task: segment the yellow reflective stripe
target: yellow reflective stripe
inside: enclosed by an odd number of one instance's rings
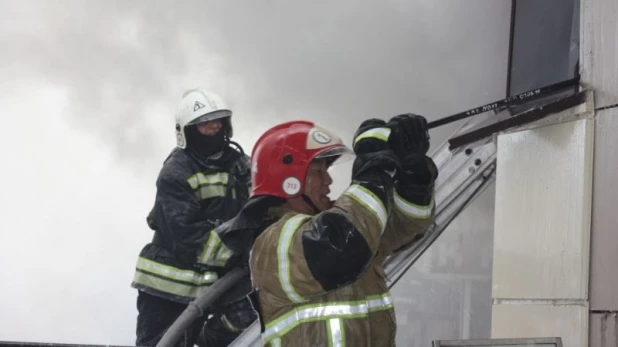
[[[196,198],[202,200],[217,197],[222,197],[226,196],[227,185],[229,181],[229,173],[218,173],[206,175],[202,173],[197,173],[186,180],[195,192]],[[236,198],[236,193],[234,189],[232,192],[232,198]]]
[[[380,225],[381,231],[382,233],[384,231],[388,218],[386,209],[381,200],[372,192],[368,189],[360,185],[354,184],[349,187],[344,193],[344,194],[349,196],[369,210],[377,217]]]
[[[139,257],[136,265],[137,269],[149,272],[159,276],[196,285],[213,284],[218,278],[217,272],[206,272],[202,274],[194,271],[180,269],[167,265],[161,264],[145,258]]]
[[[369,138],[373,138],[387,142],[391,132],[390,128],[383,127],[381,128],[376,128],[370,129],[360,134],[354,139],[353,146],[355,146],[357,142],[363,139]]]
[[[207,290],[211,285],[205,284],[200,286],[196,286],[174,282],[163,279],[150,274],[144,273],[136,270],[134,277],[134,283],[158,290],[159,291],[183,297],[196,298]]]
[[[393,308],[393,302],[392,298],[389,293],[381,295],[375,295],[367,297],[367,304],[369,312],[374,312],[387,310]]]
[[[225,264],[233,254],[233,253],[230,249],[223,245],[224,246],[220,247],[218,252],[213,261],[213,265],[216,266],[224,266]]]
[[[342,324],[342,320],[339,318],[335,318],[328,320],[327,328],[329,337],[329,347],[344,347],[345,345],[344,332]]]
[[[194,190],[198,188],[199,186],[203,185],[226,184],[228,183],[228,177],[229,179],[228,173],[218,173],[206,175],[200,172],[190,177],[187,181]]]
[[[209,199],[215,197],[224,197],[226,194],[226,186],[220,185],[214,185],[210,186],[203,186],[198,189],[195,193],[197,198],[201,200]]]
[[[395,207],[405,215],[412,218],[422,219],[426,219],[431,217],[435,203],[433,197],[429,205],[423,206],[414,204],[404,199],[395,191],[394,201]]]
[[[211,265],[216,266],[224,266],[227,261],[231,257],[232,253],[230,249],[223,244],[218,234],[213,230],[211,230],[210,235],[198,259],[198,263]]]
[[[266,324],[264,333],[262,333],[262,337],[265,343],[269,342],[282,337],[290,331],[301,324],[310,322],[325,321],[329,324],[331,319],[341,319],[362,318],[366,317],[373,312],[389,310],[393,308],[393,302],[389,292],[382,295],[369,296],[364,300],[335,302],[315,304],[311,304],[297,307],[271,322]],[[343,324],[340,325],[341,337],[343,340]]]
[[[280,338],[277,338],[275,339],[270,342],[271,346],[272,347],[282,347],[282,343]]]
[[[210,234],[206,244],[199,258],[198,262],[206,264],[210,260],[213,258],[213,255],[217,249],[217,247],[221,242],[221,240],[217,233],[213,230],[210,231]]]
[[[306,219],[310,217],[306,215],[298,215],[291,218],[284,224],[278,242],[277,248],[278,264],[279,280],[283,290],[291,301],[295,303],[299,303],[307,300],[298,294],[294,288],[291,280],[290,269],[289,250],[295,233],[298,229],[300,224]]]
[[[244,329],[237,327],[229,321],[226,314],[222,314],[220,317],[223,324],[227,329],[229,331],[239,333],[243,331]]]

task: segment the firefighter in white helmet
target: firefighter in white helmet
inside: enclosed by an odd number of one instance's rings
[[[138,310],[136,346],[155,346],[170,326],[193,300],[206,291],[226,270],[221,263],[209,261],[207,244],[215,227],[236,215],[248,199],[250,186],[249,158],[238,144],[231,141],[233,131],[231,119],[233,113],[220,96],[202,89],[191,89],[183,95],[176,114],[175,131],[177,146],[165,161],[156,182],[156,196],[154,206],[147,218],[148,225],[154,232],[153,240],[143,248],[139,256],[132,286],[138,290],[137,306]],[[188,329],[179,345],[189,347],[195,345],[226,346],[257,318],[246,296],[230,291],[211,312],[207,312]]]

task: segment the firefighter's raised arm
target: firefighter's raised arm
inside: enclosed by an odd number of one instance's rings
[[[380,261],[398,249],[414,240],[418,235],[423,233],[434,221],[435,204],[434,193],[434,184],[438,174],[438,170],[432,159],[426,154],[429,148],[429,139],[427,122],[424,117],[412,114],[404,114],[392,118],[388,123],[392,131],[389,141],[391,147],[401,162],[401,168],[395,176],[394,202],[393,209],[383,236],[380,248]]]
[[[406,139],[390,141],[391,127],[382,120],[372,119],[362,123],[355,135],[353,147],[356,156],[352,171],[352,183],[333,206],[314,215],[302,214],[291,215],[281,220],[276,227],[281,229],[281,233],[272,233],[263,236],[256,245],[255,260],[272,266],[264,280],[280,282],[281,291],[275,294],[293,302],[304,302],[306,296],[319,295],[346,285],[356,280],[366,269],[380,246],[382,237],[389,223],[391,211],[395,205],[393,198],[394,177],[401,169],[400,159],[391,148],[392,144],[399,144]],[[315,161],[309,166],[307,177],[318,176],[327,169],[326,163]],[[402,130],[396,129],[393,134],[402,134]],[[307,191],[308,197],[313,192]]]

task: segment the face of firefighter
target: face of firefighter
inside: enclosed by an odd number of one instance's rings
[[[222,127],[222,123],[220,119],[214,119],[216,120],[212,120],[200,123],[196,125],[198,132],[202,134],[202,135],[211,136],[215,135],[220,131]]]
[[[328,165],[326,160],[323,159],[319,160],[313,161],[309,167],[305,184],[305,196],[306,194],[320,211],[324,211],[332,207],[333,203],[328,196],[330,192],[330,186],[333,182],[328,170]]]

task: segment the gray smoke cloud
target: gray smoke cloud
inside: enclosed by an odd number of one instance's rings
[[[184,90],[202,85],[222,95],[234,109],[235,139],[249,152],[258,136],[270,126],[291,119],[310,119],[335,131],[349,144],[356,128],[366,117],[387,119],[400,113],[415,112],[432,120],[503,97],[505,89],[510,1],[468,0],[464,2],[448,1],[267,1],[76,1],[4,1],[0,4],[0,113],[4,122],[1,142],[6,150],[2,206],[1,260],[11,268],[2,270],[3,277],[35,272],[47,274],[46,282],[23,274],[12,284],[0,289],[1,322],[0,340],[38,340],[89,343],[133,344],[136,293],[128,287],[138,250],[151,236],[143,220],[154,197],[154,181],[162,161],[174,145],[173,114]],[[456,128],[456,124],[431,131],[434,148]],[[344,188],[349,173],[335,170],[336,191]],[[33,326],[28,312],[38,312]]]
[[[361,120],[371,117],[387,119],[399,113],[414,112],[435,119],[503,96],[507,40],[504,31],[507,27],[508,9],[504,1],[435,2],[371,1],[308,2],[258,1],[205,2],[199,1],[131,1],[86,2],[68,0],[59,5],[49,2],[8,2],[9,11],[4,11],[3,25],[12,29],[3,31],[1,42],[5,49],[6,73],[15,77],[42,79],[68,87],[71,107],[67,120],[113,147],[121,158],[153,158],[160,154],[160,143],[171,143],[172,134],[156,132],[156,125],[171,124],[175,106],[184,90],[202,84],[224,95],[235,108],[235,125],[247,140],[257,138],[266,127],[291,118],[308,118],[322,123],[349,137]],[[442,141],[449,130],[435,130],[435,141]],[[250,148],[253,141],[243,141]]]

